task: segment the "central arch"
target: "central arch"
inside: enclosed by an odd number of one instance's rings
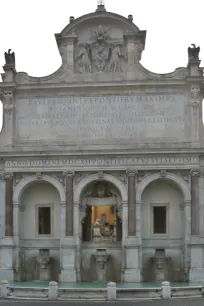
[[[74,202],[80,202],[80,198],[83,191],[86,186],[91,183],[95,181],[107,181],[113,184],[119,191],[123,202],[127,202],[128,198],[127,197],[127,190],[124,184],[117,178],[109,174],[106,174],[104,173],[102,178],[100,178],[99,179],[98,174],[93,174],[81,180],[81,181],[76,187],[75,185],[74,194]]]

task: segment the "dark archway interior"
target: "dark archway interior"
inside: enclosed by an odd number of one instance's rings
[[[98,227],[102,236],[101,238],[106,237],[111,236],[114,232],[116,236],[116,241],[122,241],[122,221],[118,209],[118,202],[120,198],[119,191],[111,184],[105,181],[98,181],[88,185],[86,189],[84,190],[83,197],[92,199],[92,205],[90,205],[85,201],[85,215],[82,221],[82,241],[89,242],[93,241],[93,231],[95,227]],[[104,199],[106,203],[111,203],[111,199],[115,199],[114,204],[107,205],[109,204],[104,205]],[[96,199],[97,203],[101,201],[101,205],[94,205],[94,199]]]

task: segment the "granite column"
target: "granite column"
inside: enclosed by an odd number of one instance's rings
[[[200,215],[199,206],[199,177],[201,173],[200,169],[193,169],[190,171],[191,177],[191,235],[199,235],[200,233],[199,218],[200,220],[199,213]]]
[[[128,183],[128,236],[136,236],[136,178],[137,172],[138,171],[129,169],[128,171],[127,169]]]
[[[5,237],[12,237],[13,235],[13,174],[11,173],[5,173],[6,186],[5,191]]]
[[[74,232],[74,229],[73,224],[74,226],[73,219],[74,206],[73,201],[73,182],[74,172],[72,171],[65,173],[65,178],[66,196],[66,236],[73,236]]]

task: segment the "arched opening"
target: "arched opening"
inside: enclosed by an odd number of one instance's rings
[[[121,203],[122,199],[119,190],[110,182],[103,180],[97,180],[88,184],[82,191],[80,199],[80,203],[82,208],[81,213],[81,237],[82,241],[81,262],[81,281],[108,281],[112,280],[119,281],[121,276],[121,246],[122,234]]]
[[[184,280],[183,257],[182,249],[184,234],[184,216],[183,212],[184,196],[180,188],[174,181],[167,179],[163,179],[161,178],[149,183],[143,191],[142,196],[142,200],[141,213],[142,217],[141,228],[141,234],[143,242],[143,281],[162,281],[167,279],[173,281],[180,281]]]
[[[61,214],[60,201],[60,195],[55,186],[45,181],[32,181],[27,185],[23,189],[19,199],[20,211],[19,222],[21,247],[20,256],[20,279],[28,281],[35,280],[41,281],[58,280],[58,276],[60,272],[60,254],[59,250],[60,230],[60,218]]]
[[[121,200],[118,192],[114,186],[110,183],[102,181],[96,181],[98,182],[90,183],[85,189],[82,195],[82,202],[85,209],[85,215],[82,219],[82,242],[89,242],[98,243],[111,242],[109,243],[120,241],[122,240],[122,228],[121,213],[119,210]]]

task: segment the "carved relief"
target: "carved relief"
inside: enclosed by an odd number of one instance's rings
[[[202,172],[202,170],[200,169],[191,169],[190,172],[191,176],[200,176]]]
[[[56,174],[56,177],[59,182],[63,184],[64,180],[64,178],[62,173],[58,173],[60,174]],[[53,176],[55,176],[54,174]]]
[[[107,46],[103,45],[97,45],[95,49],[95,67],[98,72],[100,72],[104,71],[105,68],[108,60],[110,56],[110,50]]]
[[[122,61],[127,60],[126,48],[123,41],[119,42],[114,41],[110,36],[110,29],[107,29],[100,25],[95,29],[91,30],[93,34],[90,38],[89,42],[78,43],[75,48],[75,68],[76,72],[81,74],[97,72],[110,72],[114,73],[123,71],[122,65]]]
[[[12,111],[13,107],[13,93],[11,92],[4,92],[3,95],[3,99],[4,109],[7,113],[8,112]]]
[[[162,178],[165,178],[167,173],[167,171],[165,170],[160,170],[160,174]]]
[[[14,186],[16,186],[20,181],[23,177],[23,175],[19,174],[15,174],[14,181]]]
[[[100,43],[106,41],[104,40],[110,39],[110,29],[107,29],[105,28],[101,25],[99,25],[96,29],[92,29],[93,35],[93,37],[92,37],[94,41],[96,41]]]
[[[72,177],[76,174],[75,173],[74,171],[67,171],[63,172],[64,177],[65,176]]]
[[[192,87],[191,90],[191,103],[193,107],[197,108],[199,106],[200,100],[200,89],[197,85],[197,87]]]
[[[77,173],[75,176],[75,180],[74,181],[75,185],[78,185],[81,181],[83,179],[89,175],[88,173]]]
[[[122,72],[121,63],[121,59],[123,56],[126,60],[127,57],[122,51],[123,46],[122,45],[114,44],[112,48],[110,50],[110,62],[108,66],[108,71],[111,72]]]
[[[91,65],[91,59],[92,55],[91,54],[91,50],[90,46],[86,43],[85,43],[78,45],[78,51],[76,55],[75,60],[77,62],[78,68],[79,73],[85,74],[86,73],[90,73],[92,72]]]
[[[98,174],[98,178],[101,179],[105,176],[104,175],[103,171],[99,171]]]
[[[121,173],[123,174],[120,174],[120,180],[125,184],[127,184],[127,177],[125,173]]]
[[[11,172],[0,172],[0,177],[2,180],[11,179],[13,178],[13,173]]]
[[[135,177],[138,173],[138,171],[134,169],[127,169],[127,171],[126,172],[128,177],[132,176]]]
[[[37,180],[41,180],[42,178],[42,173],[41,172],[37,172],[36,174],[36,178]]]

